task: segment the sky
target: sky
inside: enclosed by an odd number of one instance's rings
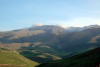
[[[57,25],[65,27],[72,27],[70,26],[76,27],[80,27],[96,24],[100,25],[100,0],[0,0],[0,31],[6,31],[18,29],[24,28],[28,28],[32,26],[36,26],[49,25]]]

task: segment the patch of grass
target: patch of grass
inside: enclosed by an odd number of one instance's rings
[[[0,62],[1,66],[0,67],[3,65],[5,66],[6,67],[18,67],[16,66],[21,67],[19,66],[28,67],[32,67],[38,65],[38,63],[30,60],[20,55],[18,55],[20,54],[15,51],[7,51],[0,49]],[[4,65],[4,64],[5,64],[6,65]]]

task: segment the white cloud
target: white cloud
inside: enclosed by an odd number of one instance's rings
[[[56,25],[62,27],[62,28],[75,27],[81,27],[86,26],[93,25],[97,24],[100,25],[100,19],[94,18],[75,18],[71,19],[64,21],[59,20],[61,21],[51,21],[45,22],[45,25],[47,23],[49,23],[50,26],[52,23],[52,25]],[[44,23],[34,23],[33,24],[32,26],[43,26],[44,24]]]
[[[56,25],[59,26],[63,28],[69,28],[65,25],[59,24]]]
[[[43,26],[45,24],[43,23],[33,23],[32,27],[33,25],[33,27],[36,26]]]

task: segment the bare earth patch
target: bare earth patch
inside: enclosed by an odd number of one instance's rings
[[[27,64],[20,65],[16,65],[6,64],[0,64],[0,66],[15,66],[13,67],[17,66],[15,67],[24,66]]]

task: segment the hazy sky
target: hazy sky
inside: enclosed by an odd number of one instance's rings
[[[18,29],[27,27],[31,27],[33,24],[36,25],[66,25],[68,27],[72,26],[77,27],[77,26],[80,27],[89,25],[94,24],[99,24],[100,26],[100,0],[0,0],[0,31],[4,31]]]

